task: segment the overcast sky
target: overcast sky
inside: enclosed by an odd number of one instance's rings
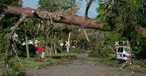
[[[38,1],[40,0],[23,0],[23,7],[29,7],[35,9],[37,9],[38,5]],[[95,0],[95,2],[93,2],[89,10],[89,14],[88,14],[90,18],[96,18],[97,14],[98,15],[96,11],[97,6],[98,8],[98,4]],[[82,16],[84,16],[84,14],[86,6],[86,0],[76,0],[81,3],[81,8],[78,10],[77,15]]]

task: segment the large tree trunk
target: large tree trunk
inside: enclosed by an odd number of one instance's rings
[[[57,12],[53,12],[53,13],[47,11],[43,11],[27,8],[23,8],[12,6],[1,4],[0,5],[0,12],[5,14],[6,15],[11,15],[18,16],[27,15],[27,17],[38,17],[43,20],[48,20],[53,19],[51,20],[57,23],[62,23],[73,24],[79,26],[83,28],[91,28],[98,29],[102,29],[103,25],[104,24],[100,24],[96,25],[97,24],[95,19],[91,19],[78,16],[73,15],[69,15],[65,13],[62,14]]]
[[[0,4],[0,13],[3,13],[5,15],[10,15],[19,16],[23,16],[25,15],[27,17],[37,17],[43,20],[51,20],[57,23],[64,23],[71,24],[84,28],[89,28],[103,30],[105,26],[104,25],[103,23],[98,23],[97,24],[96,19],[85,18],[83,17],[73,15],[69,15],[65,13],[61,14],[62,13],[55,12],[51,13],[53,12],[43,11],[38,10],[27,8],[23,8],[12,6],[7,5],[3,4]],[[146,38],[146,28],[143,28],[142,32],[143,38]]]

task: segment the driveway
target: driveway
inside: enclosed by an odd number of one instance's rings
[[[51,66],[40,69],[35,69],[27,70],[27,74],[30,76],[117,76],[117,70],[118,70],[117,68],[109,67],[99,65],[98,66],[96,61],[95,63],[93,58],[88,58],[88,54],[86,53],[83,54],[79,54],[77,55],[77,59],[72,61],[71,63],[70,61],[70,64],[63,65]],[[146,76],[146,74],[138,73],[136,73],[135,76]],[[128,73],[127,75],[123,75],[126,76],[130,76]]]

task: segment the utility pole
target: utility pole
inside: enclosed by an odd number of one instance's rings
[[[26,29],[25,32],[25,38],[26,48],[27,58],[30,58],[29,53],[28,40],[26,33]]]

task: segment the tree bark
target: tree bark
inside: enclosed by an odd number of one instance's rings
[[[28,16],[26,17],[37,17],[43,20],[51,20],[57,23],[62,23],[73,24],[79,26],[83,28],[89,28],[98,29],[102,29],[103,25],[104,24],[101,24],[97,23],[95,19],[86,18],[78,16],[73,15],[69,15],[65,13],[61,14],[62,13],[55,12],[51,13],[53,12],[43,11],[38,10],[27,8],[23,8],[12,6],[7,5],[3,4],[0,4],[0,12],[5,14],[6,15],[22,16],[24,14]],[[97,24],[99,25],[96,25]]]
[[[35,17],[39,18],[43,20],[51,20],[57,23],[63,23],[72,24],[78,26],[82,28],[89,28],[94,29],[105,30],[103,29],[107,26],[104,26],[104,23],[100,23],[96,22],[96,19],[94,19],[86,18],[74,15],[70,15],[65,13],[61,14],[57,12],[51,12],[38,10],[27,8],[23,8],[12,6],[7,5],[3,4],[0,4],[0,13],[3,13],[5,15],[9,15],[20,16],[27,15],[27,17],[29,17],[30,19],[30,17],[34,18]],[[142,37],[145,38],[146,38],[146,28],[143,28],[142,31]]]
[[[143,28],[142,30],[142,34],[143,38],[145,38],[146,40],[146,28]]]
[[[87,2],[85,12],[85,16],[84,14],[85,18],[88,18],[88,11],[92,3],[92,0],[87,0]]]

